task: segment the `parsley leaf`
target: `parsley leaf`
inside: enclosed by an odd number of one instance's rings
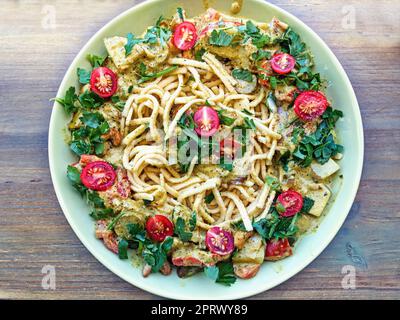
[[[192,236],[192,233],[186,231],[186,225],[185,221],[182,217],[178,217],[175,223],[175,227],[174,229],[175,233],[183,242],[187,242],[191,240]]]
[[[210,193],[207,195],[206,195],[204,199],[205,203],[209,204],[213,201],[215,197],[213,193],[212,192]]]
[[[343,146],[336,144],[332,132],[336,122],[343,115],[341,111],[335,110],[329,107],[322,117],[323,120],[318,127],[316,131],[312,134],[304,136],[294,151],[293,156],[294,161],[302,167],[307,167],[311,164],[313,159],[314,159],[321,164],[325,164],[332,157],[339,153],[343,153]]]
[[[89,83],[90,81],[91,75],[91,71],[88,71],[84,69],[79,68],[77,69],[77,73],[79,80],[79,82],[84,85]]]
[[[77,168],[72,166],[67,166],[67,177],[70,181],[75,189],[80,193],[82,197],[86,198],[87,203],[91,206],[92,210],[90,215],[94,220],[106,219],[113,216],[114,214],[113,210],[109,208],[105,208],[104,201],[100,197],[97,192],[87,189],[82,183],[80,177],[80,172]]]
[[[232,262],[220,262],[215,266],[205,267],[204,270],[205,275],[209,278],[217,283],[227,286],[230,286],[235,283],[237,278],[236,277],[234,273],[233,266]]]
[[[242,80],[248,82],[252,82],[253,80],[253,75],[249,70],[241,69],[234,69],[232,72],[232,76],[237,79],[240,80]]]
[[[162,23],[164,17],[160,16],[156,23],[156,25],[148,29],[144,37],[143,41],[147,43],[154,44],[160,42],[161,46],[165,47],[172,34],[171,30],[167,29],[168,28],[161,27],[161,21]]]
[[[220,120],[220,123],[223,125],[230,126],[234,123],[236,119],[229,117],[224,115],[224,110],[220,109],[221,110],[217,110],[218,115]]]
[[[189,229],[190,231],[194,231],[196,227],[197,223],[197,216],[196,212],[192,212],[191,217],[189,220]]]
[[[101,135],[108,133],[110,128],[107,121],[104,119],[103,115],[97,112],[88,112],[84,111],[80,119],[82,121],[83,125],[77,129],[71,131],[72,138],[70,147],[73,152],[80,156],[83,154],[94,154],[101,155],[104,151],[104,140]]]
[[[202,57],[203,55],[206,51],[204,48],[201,48],[195,52],[195,59],[198,61],[203,61]]]
[[[127,42],[124,47],[125,49],[125,55],[128,56],[132,53],[133,48],[136,44],[144,42],[144,40],[142,39],[136,38],[132,33],[128,33],[127,36]]]
[[[232,42],[233,38],[233,36],[226,33],[225,31],[221,30],[218,31],[214,29],[211,34],[211,35],[209,39],[209,44],[216,46],[223,47],[229,46]]]
[[[308,197],[304,197],[303,200],[303,205],[301,211],[301,213],[305,214],[309,213],[309,212],[312,208],[315,202],[314,200]]]
[[[78,107],[76,103],[78,101],[78,97],[75,91],[75,87],[70,87],[66,92],[65,96],[62,100],[62,98],[56,98],[55,101],[56,101],[62,105],[66,114],[70,115],[78,110]]]
[[[178,7],[177,10],[178,15],[181,21],[184,21],[183,9],[180,7]]]
[[[89,61],[92,66],[92,68],[96,68],[102,66],[107,57],[103,57],[91,54],[88,54],[86,57],[88,61]]]
[[[262,48],[271,43],[271,41],[270,37],[266,34],[261,32],[260,30],[252,21],[248,20],[245,26],[240,26],[239,25],[238,30],[244,34],[244,37],[242,41],[244,43],[251,39],[253,45],[257,47],[258,48]]]
[[[118,255],[120,259],[128,259],[127,248],[128,250],[128,241],[127,241],[124,239],[120,239],[118,243]]]
[[[280,183],[277,178],[271,176],[267,176],[266,178],[266,182],[272,190],[276,191],[280,190],[281,186]]]

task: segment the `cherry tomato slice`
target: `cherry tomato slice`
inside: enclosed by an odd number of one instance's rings
[[[281,240],[273,239],[267,242],[265,256],[265,260],[274,261],[280,260],[292,255],[292,249],[289,242],[287,238],[283,239],[279,239]]]
[[[296,114],[301,120],[306,121],[310,121],[317,118],[323,114],[329,105],[329,103],[326,98],[323,94],[317,91],[304,91],[297,97],[294,103],[294,110]]]
[[[172,222],[165,216],[161,215],[156,215],[154,216],[149,218],[146,223],[146,229],[148,234],[151,239],[155,241],[160,242],[164,241],[166,237],[171,236],[173,235],[174,231],[174,226]]]
[[[114,95],[117,90],[118,86],[117,76],[113,71],[108,68],[104,67],[100,67],[93,70],[91,76],[90,82],[91,90],[98,95],[103,98],[108,98]]]
[[[280,205],[286,210],[282,212],[279,212],[281,216],[285,217],[289,217],[293,216],[299,212],[300,212],[303,206],[303,198],[301,194],[297,192],[292,190],[287,190],[289,191],[284,192],[278,196],[277,201],[277,206]]]
[[[241,150],[242,146],[241,144],[233,139],[229,138],[220,141],[220,156],[222,157],[226,157],[230,159],[232,159],[236,158]]]
[[[273,75],[273,72],[270,61],[266,60],[264,60],[261,65],[260,68],[263,70],[259,70],[260,77],[259,78],[259,84],[264,86],[268,88],[269,86],[269,82],[268,78],[272,75]]]
[[[173,37],[173,42],[175,46],[181,50],[189,50],[194,47],[195,44],[197,39],[197,33],[195,25],[190,22],[186,21],[184,22],[179,24],[175,29]]]
[[[210,137],[216,133],[220,126],[220,121],[217,113],[214,109],[210,107],[204,106],[195,112],[194,117],[194,121],[196,125],[195,131],[199,135],[205,137]]]
[[[99,191],[104,191],[112,187],[114,183],[116,178],[116,174],[114,168],[108,163],[104,161],[95,161],[86,165],[83,169],[80,177],[83,184],[88,188],[92,190]]]
[[[285,53],[279,53],[281,54],[276,54],[272,57],[271,62],[271,66],[274,72],[278,73],[279,74],[287,74],[291,72],[295,66],[296,62],[295,58],[289,54]]]
[[[219,227],[214,227],[209,229],[206,235],[206,245],[209,250],[213,253],[220,255],[226,255],[232,253],[234,250],[234,238],[231,232],[224,230]]]

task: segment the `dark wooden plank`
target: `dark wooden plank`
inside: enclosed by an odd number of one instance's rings
[[[0,72],[0,106],[2,113],[0,119],[0,266],[0,298],[46,298],[153,299],[158,298],[123,281],[103,267],[82,245],[69,226],[57,202],[49,175],[47,155],[47,132],[51,109],[50,99],[54,96],[67,68],[78,51],[95,32],[109,20],[132,5],[132,1],[79,1],[80,10],[76,10],[77,1],[59,0],[53,4],[57,14],[57,28],[51,31],[41,28],[42,10],[47,3],[40,1],[17,1],[7,0],[2,2],[0,14]],[[277,0],[272,2],[293,13],[309,25],[327,42],[344,66],[354,86],[361,108],[365,129],[365,163],[362,183],[352,210],[342,229],[325,251],[308,267],[290,280],[274,289],[256,296],[256,299],[283,298],[287,299],[384,298],[400,298],[400,240],[398,236],[400,225],[400,199],[398,192],[400,185],[400,101],[400,64],[398,58],[400,54],[400,3],[394,0],[379,1],[363,0],[349,2],[345,0],[327,1],[318,0],[306,1]],[[41,288],[41,268],[47,264],[55,265],[57,272],[57,291],[46,291]],[[341,284],[343,276],[341,270],[344,265],[353,265],[357,272],[357,290],[343,290]],[[355,29],[343,29],[342,21],[347,5],[354,6],[356,19]]]

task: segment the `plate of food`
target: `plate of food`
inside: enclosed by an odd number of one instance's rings
[[[173,1],[153,0],[137,5],[114,19],[94,35],[73,61],[60,86],[51,117],[49,133],[49,162],[54,187],[61,207],[72,228],[86,248],[106,267],[131,284],[158,295],[176,299],[239,299],[263,292],[287,280],[312,262],[332,240],[345,220],[357,192],[363,166],[363,131],[359,107],[350,81],[334,54],[312,30],[294,16],[267,2],[248,0],[242,6],[224,1],[213,1],[212,7],[204,7],[201,1]]]

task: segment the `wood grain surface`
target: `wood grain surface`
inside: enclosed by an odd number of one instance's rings
[[[85,248],[76,237],[66,220],[58,204],[50,178],[47,153],[47,137],[51,106],[49,98],[54,97],[66,70],[79,50],[97,30],[112,18],[132,6],[135,1],[121,0],[96,0],[20,1],[2,0],[0,8],[0,221],[0,298],[45,299],[155,299],[159,298],[125,282],[102,266]],[[365,163],[362,181],[355,203],[343,227],[327,249],[303,271],[288,281],[272,290],[252,297],[256,299],[336,299],[375,298],[400,299],[400,57],[400,2],[396,0],[375,1],[371,0],[307,0],[270,1],[296,15],[312,28],[327,42],[344,66],[354,86],[361,108],[365,131]],[[353,264],[357,271],[356,290],[342,290],[342,267]],[[56,290],[42,290],[42,267],[51,264],[56,267]],[[57,23],[54,29],[46,29],[43,20],[48,11],[55,10]],[[349,12],[355,14],[355,25],[348,24],[346,18]]]

